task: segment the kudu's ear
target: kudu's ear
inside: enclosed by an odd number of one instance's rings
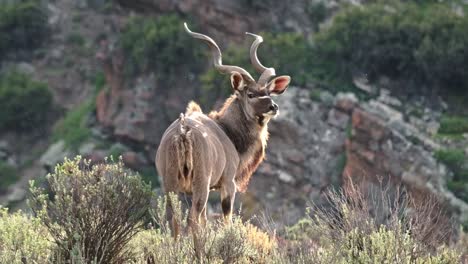
[[[237,72],[233,72],[231,75],[231,84],[233,89],[238,91],[242,91],[244,88],[244,80],[241,74]]]
[[[280,76],[275,78],[271,81],[268,83],[267,88],[270,94],[273,95],[279,95],[283,93],[285,91],[289,84],[291,79],[290,76],[283,75],[285,76]]]

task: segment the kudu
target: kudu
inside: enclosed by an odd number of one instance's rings
[[[250,49],[250,59],[254,67],[261,75],[257,82],[252,77],[246,70],[240,67],[222,64],[222,55],[220,49],[213,39],[203,34],[192,32],[184,22],[185,31],[192,37],[204,41],[209,47],[212,54],[215,68],[222,73],[230,75],[231,83],[234,93],[225,102],[221,109],[205,115],[196,103],[190,102],[184,114],[171,124],[162,137],[156,156],[155,162],[159,174],[162,178],[164,190],[166,194],[170,192],[192,194],[192,204],[189,214],[189,227],[196,227],[200,220],[206,223],[206,206],[210,190],[219,190],[221,194],[221,200],[222,210],[226,221],[230,223],[232,214],[236,191],[244,192],[253,173],[264,158],[266,143],[268,138],[267,125],[270,119],[278,114],[278,107],[270,96],[282,94],[286,89],[290,81],[290,76],[282,76],[269,80],[275,76],[275,69],[262,66],[257,56],[257,48],[263,41],[262,37],[251,33],[246,33],[256,38]],[[167,214],[175,230],[175,237],[178,232],[178,224],[172,217],[171,205],[168,200]]]

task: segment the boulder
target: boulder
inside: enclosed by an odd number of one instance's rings
[[[60,140],[50,146],[40,158],[39,163],[46,168],[46,170],[50,171],[54,168],[56,164],[63,161],[65,157],[72,158],[72,153],[66,149],[65,142],[62,140]]]

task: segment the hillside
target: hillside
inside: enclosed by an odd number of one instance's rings
[[[219,108],[231,92],[229,78],[214,71],[206,46],[192,39],[182,30],[185,20],[195,31],[207,34],[217,41],[223,52],[223,61],[253,71],[247,54],[252,40],[245,32],[261,34],[265,40],[259,49],[259,56],[264,64],[275,68],[278,75],[291,75],[292,83],[285,94],[274,99],[280,109],[280,115],[269,124],[270,137],[265,160],[253,176],[246,193],[238,195],[235,207],[242,219],[259,225],[261,217],[269,218],[273,229],[294,225],[305,216],[305,208],[311,204],[328,205],[327,190],[345,188],[357,184],[367,193],[376,194],[383,181],[393,187],[402,185],[418,204],[434,198],[441,207],[445,218],[454,220],[455,229],[468,227],[468,38],[465,32],[468,27],[468,3],[464,1],[303,1],[251,0],[233,1],[81,0],[77,1],[59,0],[0,0],[0,178],[0,204],[13,210],[28,210],[29,181],[33,180],[42,187],[48,188],[46,177],[65,157],[72,158],[79,155],[98,165],[111,155],[116,161],[120,155],[126,167],[138,172],[157,194],[161,193],[160,181],[154,166],[155,153],[164,131],[184,110],[189,101],[194,100],[200,103],[205,113]],[[214,215],[220,213],[219,194],[211,194],[207,213]]]

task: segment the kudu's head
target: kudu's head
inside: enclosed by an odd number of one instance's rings
[[[275,68],[267,68],[260,63],[257,54],[258,47],[263,41],[263,37],[250,33],[245,33],[256,38],[250,49],[250,59],[254,67],[261,75],[257,81],[243,68],[236,66],[222,64],[222,56],[220,48],[212,38],[202,34],[190,31],[186,23],[184,23],[186,32],[195,38],[202,40],[207,43],[211,51],[215,68],[222,73],[231,75],[231,85],[238,100],[246,116],[250,118],[256,118],[267,121],[278,114],[278,106],[271,97],[281,94],[286,90],[290,81],[290,76],[280,76],[272,79],[275,75]]]

